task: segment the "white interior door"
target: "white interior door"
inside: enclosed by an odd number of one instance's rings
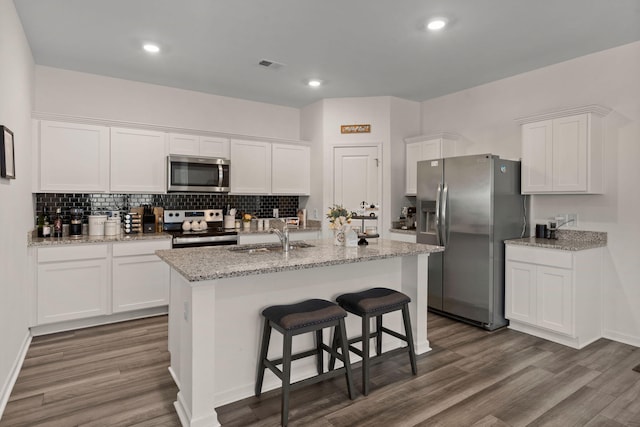
[[[373,146],[365,147],[335,147],[334,152],[334,203],[343,206],[350,211],[354,211],[360,207],[361,202],[365,201],[369,204],[380,204],[379,158],[377,147]]]

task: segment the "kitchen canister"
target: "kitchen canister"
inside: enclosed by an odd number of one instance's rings
[[[227,229],[231,229],[235,228],[235,217],[231,215],[225,215],[224,218],[224,228]]]
[[[89,232],[89,236],[103,236],[105,232],[105,226],[104,226],[107,216],[105,215],[88,215]]]
[[[119,234],[119,230],[120,222],[119,217],[115,218],[108,218],[104,223],[104,232],[105,236],[115,236]]]

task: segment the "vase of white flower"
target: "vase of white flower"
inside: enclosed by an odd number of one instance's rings
[[[344,235],[345,228],[351,221],[351,213],[346,210],[343,206],[339,205],[335,205],[332,207],[330,207],[327,213],[327,218],[329,218],[330,222],[329,228],[334,231],[334,244],[338,246],[343,246],[345,239],[345,233]]]

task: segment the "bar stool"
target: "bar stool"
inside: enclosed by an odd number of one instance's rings
[[[349,398],[354,399],[354,393],[344,319],[348,314],[341,308],[332,302],[319,299],[311,299],[295,304],[271,306],[263,310],[262,314],[265,318],[258,364],[258,370],[255,388],[255,397],[261,394],[265,368],[269,368],[282,382],[281,417],[282,426],[286,426],[288,422],[289,402],[290,391],[306,385],[344,374],[346,378]],[[318,375],[292,384],[290,383],[291,373],[291,361],[296,360],[315,355]],[[292,336],[315,331],[316,348],[292,355]],[[283,357],[275,360],[268,360],[267,356],[272,328],[283,334]],[[337,350],[323,343],[322,328],[335,327],[334,342],[339,342],[343,352],[339,354]],[[328,352],[333,359],[337,358],[343,362],[344,366],[340,369],[323,372],[323,351]],[[276,366],[282,364],[282,371]]]
[[[391,289],[378,287],[359,292],[340,295],[337,299],[338,304],[348,312],[361,317],[362,321],[362,335],[348,340],[349,350],[362,357],[363,365],[363,394],[368,396],[369,390],[370,366],[380,362],[399,353],[408,352],[413,375],[417,375],[417,366],[410,319],[408,305],[411,300],[407,295]],[[404,324],[405,336],[383,326],[383,315],[401,309]],[[382,333],[386,333],[406,342],[408,346],[382,353]],[[370,338],[376,338],[376,357],[370,357]],[[376,332],[370,332],[370,320],[373,316],[376,320]],[[328,369],[333,369],[335,365],[335,358],[331,356]],[[362,341],[362,350],[350,345]],[[334,339],[333,348],[337,350],[337,343]]]

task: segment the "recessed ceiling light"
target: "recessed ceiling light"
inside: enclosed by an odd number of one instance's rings
[[[322,85],[322,81],[317,79],[312,79],[307,82],[308,86],[313,87],[318,87]]]
[[[143,48],[146,52],[151,53],[157,53],[160,51],[160,47],[158,45],[150,43],[147,43],[143,45]]]
[[[427,29],[433,31],[437,31],[442,29],[447,25],[448,21],[446,18],[438,17],[437,18],[433,18],[429,20],[426,26]]]

